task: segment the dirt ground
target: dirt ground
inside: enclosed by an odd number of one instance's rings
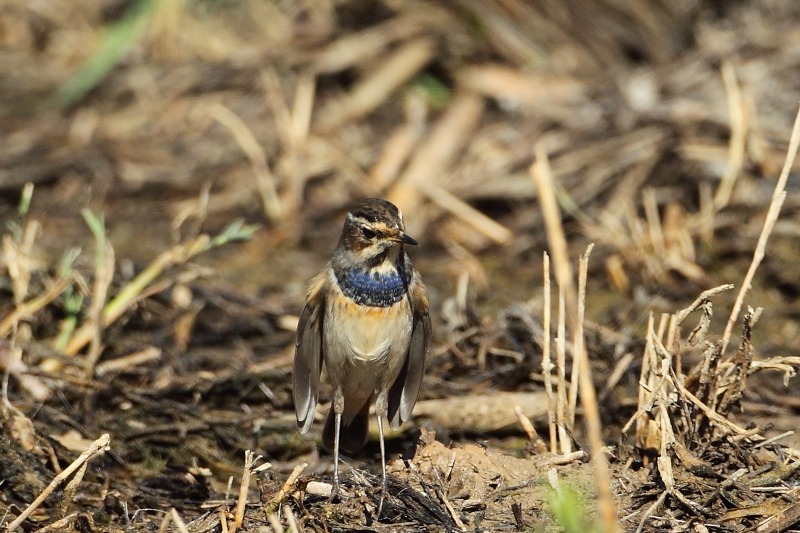
[[[795,370],[800,361],[800,198],[792,138],[800,91],[800,4],[789,1],[660,1],[388,0],[163,0],[7,0],[0,5],[0,213],[4,224],[0,266],[0,368],[3,372],[0,444],[0,525],[12,531],[144,532],[415,531],[800,531],[800,404]],[[331,497],[332,457],[320,444],[322,417],[307,436],[297,432],[291,393],[294,334],[308,282],[330,259],[349,205],[377,195],[401,207],[409,233],[423,244],[409,252],[428,287],[434,332],[423,388],[412,422],[387,436],[389,489],[380,516],[380,455],[376,430],[360,456],[344,458],[342,493]],[[578,261],[592,242],[583,288]],[[330,391],[324,387],[318,413],[330,409]]]

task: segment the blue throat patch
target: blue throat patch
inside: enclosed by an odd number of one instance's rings
[[[337,274],[340,287],[344,294],[359,304],[374,307],[388,307],[400,301],[408,291],[408,281],[399,271],[387,274],[378,274],[362,270],[351,269]]]

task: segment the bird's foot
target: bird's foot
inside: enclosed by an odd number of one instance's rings
[[[340,484],[338,478],[334,478],[332,488],[330,499],[333,500],[347,498],[351,497],[352,495],[351,493],[344,489],[343,485]]]
[[[385,484],[382,484],[380,491],[380,497],[378,507],[376,513],[376,521],[380,521],[382,513],[384,503],[387,490]]]

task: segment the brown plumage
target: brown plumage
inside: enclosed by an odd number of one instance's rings
[[[395,205],[380,199],[370,199],[358,204],[347,216],[338,245],[330,263],[312,280],[298,327],[294,365],[293,390],[298,426],[303,434],[310,428],[315,413],[322,362],[326,365],[334,394],[333,404],[323,430],[323,443],[334,451],[334,483],[338,490],[338,450],[351,454],[357,453],[367,441],[369,407],[374,401],[379,428],[382,459],[383,487],[385,493],[385,456],[383,436],[383,420],[387,418],[394,428],[409,419],[417,399],[423,378],[425,361],[431,338],[431,328],[425,288],[404,250],[404,244],[417,245],[416,241],[405,234],[402,215]]]

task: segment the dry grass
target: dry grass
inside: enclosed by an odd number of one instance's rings
[[[385,196],[402,206],[410,232],[426,244],[414,257],[432,291],[438,335],[417,420],[459,440],[491,437],[491,447],[510,446],[507,432],[524,434],[530,460],[520,464],[456,446],[450,453],[427,441],[413,463],[426,472],[398,471],[385,529],[530,529],[547,505],[530,491],[519,502],[511,489],[471,478],[464,489],[450,477],[462,467],[447,458],[482,461],[487,476],[536,463],[530,475],[562,488],[586,453],[593,461],[587,499],[597,498],[606,532],[617,529],[613,499],[621,501],[620,525],[627,530],[662,530],[717,523],[763,531],[787,531],[796,521],[797,450],[751,420],[766,412],[770,423],[793,427],[800,405],[761,376],[766,369],[793,376],[796,364],[798,203],[790,188],[799,133],[789,134],[800,85],[796,40],[800,12],[791,2],[696,3],[532,3],[519,0],[435,2],[151,2],[111,3],[9,0],[0,9],[0,120],[6,128],[0,148],[0,211],[7,225],[1,248],[0,365],[3,369],[4,462],[30,472],[25,484],[11,474],[1,483],[3,522],[52,532],[60,528],[254,531],[266,521],[274,532],[372,526],[372,479],[355,468],[350,479],[354,500],[328,503],[307,490],[327,460],[294,433],[285,378],[303,281],[327,259],[343,207],[361,196]],[[60,470],[103,433],[111,434],[111,453],[95,457],[84,475]],[[219,480],[241,476],[239,498],[222,501]],[[269,475],[256,467],[249,450],[258,450],[274,463]],[[200,258],[240,286],[224,284],[194,263]],[[594,242],[592,265],[585,254],[576,283],[571,261]],[[712,319],[714,309],[733,307],[723,331]],[[33,510],[53,482],[68,488]],[[550,257],[559,309],[551,319]],[[239,217],[265,225],[262,230],[228,222]],[[547,454],[536,433],[547,429]],[[222,244],[253,238],[235,249]],[[394,443],[414,440],[402,432]]]

